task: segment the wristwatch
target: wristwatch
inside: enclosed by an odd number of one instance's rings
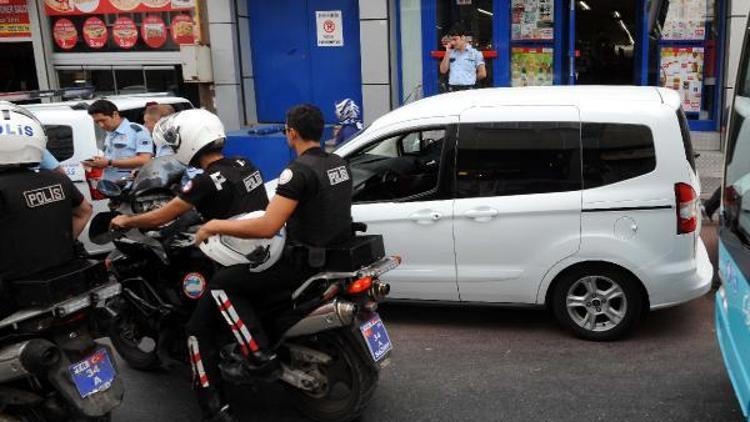
[[[113,160],[110,158],[109,160],[108,158],[108,162],[107,166],[110,167],[112,166]]]

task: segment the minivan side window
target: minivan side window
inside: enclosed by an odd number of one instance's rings
[[[732,119],[728,137],[723,199],[723,206],[724,212],[723,217],[726,227],[738,237],[741,242],[750,248],[750,96],[745,96],[743,91],[739,90],[734,102]]]
[[[584,189],[594,188],[619,182],[647,174],[655,170],[656,166],[655,148],[652,132],[647,126],[634,124],[602,123],[584,123],[582,127],[583,165],[583,177]]]
[[[60,162],[64,161],[72,157],[74,153],[73,132],[72,127],[65,125],[45,125],[44,128],[48,139],[46,149]]]
[[[521,195],[581,190],[581,169],[580,124],[568,122],[518,122],[516,123],[485,123],[463,124],[459,126],[456,168],[456,194],[457,198]]]
[[[437,192],[441,162],[446,136],[446,128],[431,128],[399,133],[373,143],[348,157],[353,179],[353,203],[365,202],[424,200],[429,199]]]

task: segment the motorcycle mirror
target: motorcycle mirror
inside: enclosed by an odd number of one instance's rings
[[[107,244],[113,240],[113,234],[109,228],[111,220],[121,213],[113,211],[110,212],[105,212],[99,213],[91,220],[89,228],[89,238],[94,244],[101,245]]]
[[[122,188],[116,183],[105,179],[101,179],[97,184],[96,189],[101,193],[109,198],[112,198],[120,196],[122,192]]]

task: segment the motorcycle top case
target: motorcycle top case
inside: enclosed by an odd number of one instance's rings
[[[307,247],[308,259],[308,264],[314,268],[322,268],[328,271],[333,271],[350,272],[355,271],[380,259],[385,256],[385,250],[382,235],[359,235],[346,242],[326,248],[321,248]]]
[[[76,295],[84,293],[93,287],[107,280],[107,273],[103,262],[81,259],[77,259],[61,266],[18,280],[10,281],[16,302],[19,307],[45,307],[65,300]]]

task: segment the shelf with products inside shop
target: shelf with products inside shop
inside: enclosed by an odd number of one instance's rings
[[[498,57],[498,54],[496,50],[479,50],[482,54],[485,59],[493,59]],[[442,59],[445,55],[445,51],[443,50],[434,50],[430,52],[431,57],[439,59]]]

